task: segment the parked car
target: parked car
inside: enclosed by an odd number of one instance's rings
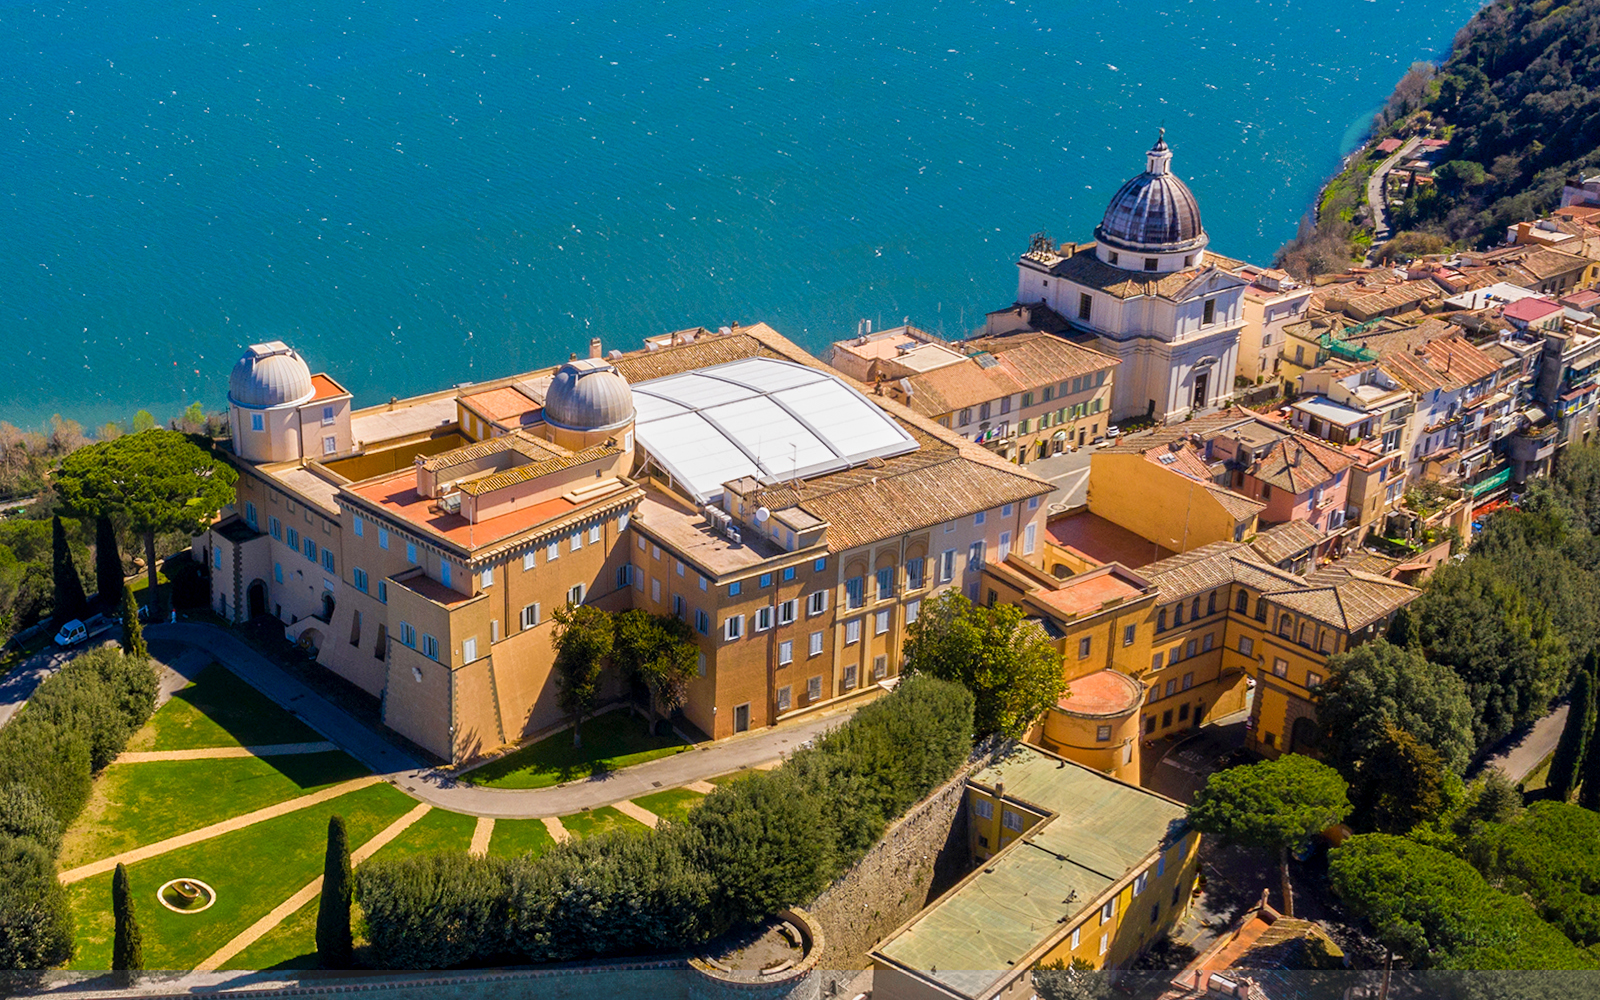
[[[65,623],[54,637],[55,644],[63,648],[76,645],[86,640],[88,635],[88,629],[84,622],[76,618]]]

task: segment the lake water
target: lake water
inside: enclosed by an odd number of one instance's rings
[[[1267,263],[1410,62],[1439,55],[1478,0],[1277,0],[1141,2],[954,0],[519,3],[428,0],[285,0],[269,5],[145,1],[0,3],[0,339],[0,418],[31,427],[58,411],[93,425],[146,407],[163,419],[195,399],[220,409],[230,368],[245,343],[281,337],[352,388],[359,404],[553,363],[600,335],[608,348],[678,327],[764,320],[812,350],[854,332],[858,319],[912,323],[956,337],[1013,300],[1016,256],[1040,228],[1060,239],[1089,239],[1110,194],[1135,172],[1162,124],[1219,252]]]

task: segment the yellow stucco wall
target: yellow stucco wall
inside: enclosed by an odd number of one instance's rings
[[[1093,456],[1088,491],[1090,511],[1178,554],[1218,541],[1234,541],[1237,522],[1202,484],[1163,467],[1138,454],[1110,452]]]

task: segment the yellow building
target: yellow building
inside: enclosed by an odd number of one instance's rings
[[[983,865],[886,938],[872,952],[875,1000],[984,1000],[1028,996],[1032,968],[1080,959],[1095,968],[1124,968],[1168,931],[1188,909],[1198,865],[1199,834],[1187,828],[1184,805],[1024,744],[967,780],[966,803],[971,858]]]
[[[1144,437],[1095,454],[1091,462],[1088,495],[1089,511],[1171,552],[1181,553],[1219,541],[1240,541],[1256,533],[1258,517],[1267,505],[1240,495],[1212,481],[1213,472],[1185,439],[1172,436],[1181,432],[1181,425],[1164,429],[1172,440],[1152,445]]]

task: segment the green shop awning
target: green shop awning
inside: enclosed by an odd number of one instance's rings
[[[1508,467],[1473,485],[1469,489],[1474,499],[1481,496],[1508,483],[1511,475],[1511,469]]]

